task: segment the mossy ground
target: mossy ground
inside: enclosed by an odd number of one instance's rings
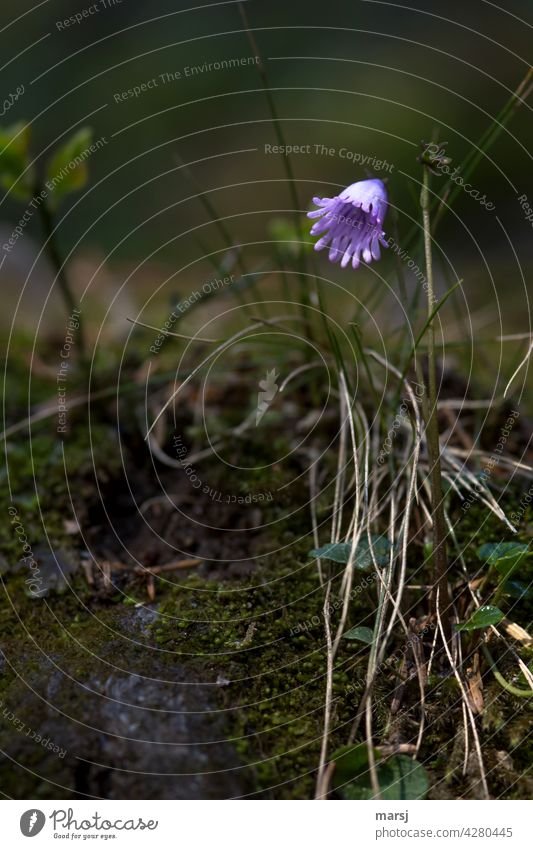
[[[156,601],[150,604],[143,579],[126,573],[115,592],[89,586],[81,571],[73,577],[70,591],[43,599],[28,597],[24,574],[4,574],[4,599],[0,615],[0,636],[5,657],[0,684],[1,697],[6,704],[18,703],[21,719],[34,727],[35,717],[24,716],[23,684],[39,671],[42,656],[66,660],[74,679],[90,679],[95,656],[112,661],[117,653],[129,664],[119,636],[109,637],[124,628],[124,611],[139,602],[158,613],[133,649],[137,669],[149,674],[152,654],[145,646],[159,649],[163,666],[178,662],[202,680],[218,682],[217,699],[226,716],[225,733],[248,768],[247,796],[306,799],[312,796],[322,734],[326,660],[322,619],[323,593],[314,563],[307,556],[313,545],[308,517],[303,512],[282,520],[283,502],[263,506],[265,520],[275,521],[275,538],[264,532],[255,539],[249,556],[258,562],[251,575],[191,573],[157,585]],[[42,544],[45,526],[50,546],[78,550],[82,544],[65,523],[71,516],[71,498],[89,521],[100,498],[95,480],[109,499],[120,479],[122,460],[116,452],[116,434],[111,408],[103,404],[89,431],[84,411],[72,415],[65,454],[52,421],[41,424],[30,442],[23,433],[8,442],[9,478],[12,495],[31,545]],[[532,791],[526,775],[531,761],[525,700],[511,696],[487,673],[484,680],[485,712],[478,720],[491,795],[522,798]],[[479,787],[475,761],[471,758],[463,775],[464,742],[459,691],[455,679],[433,677],[428,684],[426,729],[419,757],[429,771],[434,798],[476,797]],[[336,659],[330,751],[345,743],[363,688],[368,648],[345,640]],[[401,656],[401,638],[397,653],[378,679],[375,692],[375,742],[409,742],[416,737],[419,718],[416,683],[408,685],[403,709],[391,719],[390,704]],[[449,509],[457,519],[457,539],[469,574],[480,568],[474,551],[479,544],[508,538],[503,526],[478,503],[463,515],[457,503]],[[40,749],[35,747],[34,773],[17,774],[14,788],[9,761],[2,766],[3,791],[14,796],[63,796],[40,775]],[[372,590],[357,593],[351,605],[348,624],[372,625],[375,603]],[[20,546],[8,522],[0,524],[0,551],[9,567],[21,557]],[[133,446],[138,466],[140,438],[133,419],[121,421],[122,437]],[[251,437],[238,446],[245,463],[247,454],[257,463],[265,444]],[[512,617],[526,628],[531,620],[531,601],[521,601],[512,609]],[[527,542],[530,537],[531,511],[524,511],[518,537]],[[517,674],[511,658],[501,657],[501,672],[510,676]],[[522,494],[517,488],[503,502],[510,511]],[[17,731],[2,721],[0,745]],[[10,499],[6,477],[2,478],[2,495],[6,509]],[[256,472],[257,489],[268,489],[268,482]],[[285,435],[277,429],[278,451],[283,451]],[[521,657],[530,661],[530,650],[520,648]],[[217,486],[217,471],[213,468],[210,482]],[[331,589],[334,599],[339,589],[338,578]]]

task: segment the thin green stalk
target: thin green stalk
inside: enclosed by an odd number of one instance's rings
[[[428,167],[423,165],[423,181],[420,200],[422,210],[427,287],[428,337],[428,383],[427,387],[428,399],[428,416],[426,422],[426,435],[430,468],[432,503],[433,533],[433,566],[434,570],[433,603],[434,609],[440,616],[447,640],[451,639],[450,604],[447,576],[448,565],[447,561],[446,530],[443,496],[437,409],[437,388],[434,328],[432,318],[434,307],[434,291],[432,257],[432,244],[430,214],[430,196],[429,187],[430,173]]]
[[[492,673],[500,685],[511,694],[518,697],[527,698],[533,698],[533,690],[519,688],[509,683],[499,671],[493,658],[488,648],[484,643],[480,646],[490,667]]]
[[[421,367],[416,355],[426,331],[432,324],[435,317],[442,308],[455,289],[460,285],[462,281],[458,281],[455,285],[448,290],[437,305],[434,310],[432,310],[417,337],[406,361],[398,382],[398,388],[395,400],[395,407],[399,404],[399,400],[403,385],[411,366],[411,362],[414,358],[414,365],[418,381],[421,386],[425,387],[425,382],[422,373]],[[428,417],[427,412],[427,398],[425,388],[422,397],[422,402],[424,413],[424,418],[427,422]],[[430,348],[428,344],[425,348]]]
[[[183,172],[191,184],[198,193],[198,197],[205,209],[211,221],[218,230],[228,250],[236,250],[236,263],[243,278],[248,276],[248,269],[241,252],[240,248],[235,245],[235,241],[219,214],[212,201],[195,177],[188,165],[183,162],[182,158],[178,154],[177,159]],[[250,277],[250,290],[258,305],[259,312],[264,316],[267,314],[254,280]]]
[[[427,422],[429,418],[429,408],[428,401],[426,384],[421,363],[415,356],[415,369],[418,384],[422,387],[421,402],[423,419]]]
[[[279,266],[280,273],[281,277],[283,297],[288,304],[290,301],[290,294],[289,283],[285,267],[285,263],[283,259],[279,250],[275,246],[274,252],[276,256],[276,260]]]
[[[467,180],[475,171],[483,157],[499,136],[509,122],[527,99],[532,90],[533,68],[529,68],[526,74],[502,109],[465,158],[460,169],[462,178]],[[433,227],[433,234],[437,225],[451,207],[453,202],[462,190],[458,185],[451,189],[448,181],[443,188],[440,197],[435,197],[431,204],[431,211],[439,207]],[[405,249],[409,250],[417,235],[418,229],[415,224],[409,232],[405,240]],[[441,201],[448,193],[446,205]]]
[[[67,312],[70,314],[79,308],[70,287],[65,268],[57,242],[51,212],[45,200],[37,206],[45,236],[45,248],[56,273],[56,277]],[[78,327],[78,345],[81,362],[85,360],[86,354],[85,337],[81,315],[77,315]],[[36,189],[36,196],[41,195],[41,186]]]
[[[308,314],[305,308],[311,305],[307,289],[307,282],[306,273],[307,265],[303,248],[303,244],[305,239],[300,214],[300,202],[296,188],[296,184],[289,156],[285,151],[282,158],[294,210],[295,227],[300,244],[298,255],[298,262],[300,274],[300,285],[302,309],[302,316],[305,320],[305,327],[310,338],[311,330],[308,320]],[[278,142],[282,150],[286,151],[286,144],[280,121],[270,87],[265,65],[249,23],[248,17],[243,4],[239,2],[239,9],[249,43],[253,53],[257,60],[257,67],[271,116],[275,134]]]
[[[270,87],[265,66],[253,33],[250,27],[246,11],[242,3],[239,3],[239,8],[250,46],[257,60],[257,66],[271,115],[273,125],[277,140],[282,149],[286,150],[286,144]],[[295,223],[299,236],[303,236],[300,218],[298,213],[300,206],[290,159],[288,155],[284,152],[283,157],[283,162],[295,211]]]
[[[397,275],[400,293],[400,296],[404,305],[407,305],[409,300],[408,295],[403,266],[397,250],[395,250],[394,255]],[[396,209],[392,209],[392,223],[393,237],[396,245],[398,246],[400,242],[398,223],[398,214]]]
[[[365,353],[360,335],[360,330],[356,324],[350,322],[350,329],[360,358],[363,364],[375,408],[379,417],[380,429],[384,434],[386,431],[384,409],[375,386],[371,369],[367,357]]]
[[[475,170],[483,157],[499,136],[503,130],[531,92],[533,75],[533,68],[529,68],[527,73],[495,119],[482,136],[478,143],[470,152],[463,162],[461,170],[461,176],[466,181]],[[448,208],[441,199],[441,201],[433,222],[433,233]],[[461,186],[455,185],[450,192],[447,204],[449,208],[462,190]]]

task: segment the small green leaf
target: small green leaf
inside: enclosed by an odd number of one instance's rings
[[[67,195],[84,187],[88,179],[88,170],[87,159],[90,155],[90,148],[93,134],[90,128],[84,127],[77,132],[52,156],[47,165],[47,179],[46,186],[50,193],[50,199],[55,207]]]
[[[381,799],[386,800],[400,800],[421,799],[426,796],[429,784],[425,769],[416,761],[402,755],[395,755],[380,763],[378,751],[373,751],[377,762],[376,770]],[[368,761],[368,752],[366,744],[360,744],[353,746],[346,746],[336,751],[333,755],[335,766],[333,777],[333,786],[345,799],[371,799],[375,797],[371,782]]]
[[[310,557],[329,559],[337,562],[346,564],[349,560],[352,547],[351,543],[330,543],[320,548],[312,550],[309,554]],[[390,556],[391,545],[388,538],[372,534],[371,538],[372,542],[372,550],[377,564],[381,567],[388,565]],[[371,566],[373,562],[372,556],[367,537],[360,539],[354,554],[353,563],[354,568],[361,569],[365,569]]]
[[[499,559],[508,557],[518,553],[527,553],[529,549],[527,544],[514,542],[499,542],[497,543],[486,543],[480,546],[477,550],[478,557],[486,562],[490,564],[496,563]]]
[[[503,590],[506,595],[507,595],[517,599],[528,598],[533,594],[533,588],[518,580],[513,579],[504,583]]]
[[[290,256],[297,256],[304,252],[308,252],[312,251],[312,245],[301,242],[301,236],[293,221],[286,218],[278,217],[272,219],[268,224],[268,230],[269,234],[275,242],[275,246],[277,250],[281,255]]]
[[[429,785],[427,774],[424,768],[417,762],[403,755],[395,755],[377,767],[377,776],[380,789],[380,799],[385,800],[412,800],[425,798]],[[343,794],[346,799],[360,800],[376,798],[370,780],[370,772],[356,782],[348,785],[344,789]]]
[[[341,563],[347,563],[350,555],[351,547],[349,544],[343,543],[330,543],[320,548],[312,550],[309,554],[310,557],[329,559]]]
[[[361,641],[367,644],[372,644],[373,640],[373,631],[371,628],[363,626],[354,626],[346,632],[343,636],[344,639]]]
[[[368,749],[365,743],[343,746],[335,751],[332,756],[332,760],[335,764],[335,769],[333,777],[333,788],[340,788],[348,783],[359,779],[364,776],[368,769]],[[379,753],[374,749],[374,757],[379,760]]]
[[[509,542],[501,542],[497,543],[487,543],[479,547],[477,551],[478,557],[490,565],[494,565],[504,578],[509,578],[515,570],[530,553],[529,546],[523,543]]]
[[[19,122],[6,128],[0,128],[0,182],[2,186],[21,199],[27,199],[31,196],[33,175],[32,169],[28,167],[30,163],[29,151],[30,127],[23,122]]]
[[[505,617],[500,609],[493,606],[487,605],[478,608],[470,618],[465,622],[456,624],[455,627],[457,631],[471,631],[488,627],[499,623]]]

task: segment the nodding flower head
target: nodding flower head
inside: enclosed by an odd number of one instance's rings
[[[387,208],[387,193],[384,183],[377,178],[357,182],[349,186],[333,198],[313,198],[313,203],[320,208],[308,213],[308,217],[320,219],[311,228],[311,235],[321,235],[315,246],[316,251],[329,246],[329,261],[339,262],[344,269],[351,260],[354,270],[359,266],[361,257],[367,263],[380,258],[380,244],[387,246],[382,227]]]

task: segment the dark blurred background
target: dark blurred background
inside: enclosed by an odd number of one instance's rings
[[[160,283],[190,262],[196,264],[172,282],[184,294],[213,272],[201,255],[224,244],[198,199],[196,182],[207,191],[220,216],[232,216],[226,223],[236,243],[269,240],[269,220],[294,210],[281,155],[265,154],[265,146],[277,141],[257,66],[253,63],[215,70],[204,64],[254,56],[236,3],[201,4],[132,0],[97,2],[81,23],[57,24],[92,5],[86,1],[33,3],[3,0],[1,14],[2,84],[5,97],[23,83],[26,92],[1,120],[3,125],[22,119],[30,121],[37,167],[70,130],[88,123],[107,143],[89,159],[90,185],[61,208],[60,241],[64,255],[71,254],[80,275],[104,262],[122,284],[125,271],[148,259],[132,276],[129,287]],[[374,168],[374,175],[387,178],[392,203],[398,210],[400,238],[418,216],[418,143],[435,133],[446,142],[454,164],[460,164],[524,77],[531,61],[532,8],[526,0],[509,0],[502,9],[490,2],[417,2],[419,7],[391,2],[347,0],[333,4],[250,0],[244,6],[265,66],[287,143],[310,145],[310,153],[291,156],[301,211],[308,209],[312,195],[336,193],[340,187],[367,176],[364,166],[337,155],[343,147],[374,163],[385,160],[389,168]],[[438,236],[451,278],[468,282],[469,308],[489,306],[516,330],[529,330],[524,284],[531,262],[532,231],[516,198],[524,192],[533,200],[530,153],[531,105],[522,107],[482,162],[471,183],[497,207],[490,213],[462,192]],[[2,232],[9,232],[24,208],[7,198],[0,210]],[[21,247],[4,266],[4,274],[23,281],[27,264]],[[157,82],[137,96],[122,96],[125,91],[153,80]],[[314,144],[336,149],[335,155],[316,154]],[[264,244],[246,248],[249,256],[262,256]],[[39,241],[38,223],[32,220],[27,233]],[[203,71],[188,76],[187,67],[204,66]],[[191,162],[189,177],[179,166]],[[162,82],[162,74],[182,76]],[[165,288],[164,303],[173,296]]]

